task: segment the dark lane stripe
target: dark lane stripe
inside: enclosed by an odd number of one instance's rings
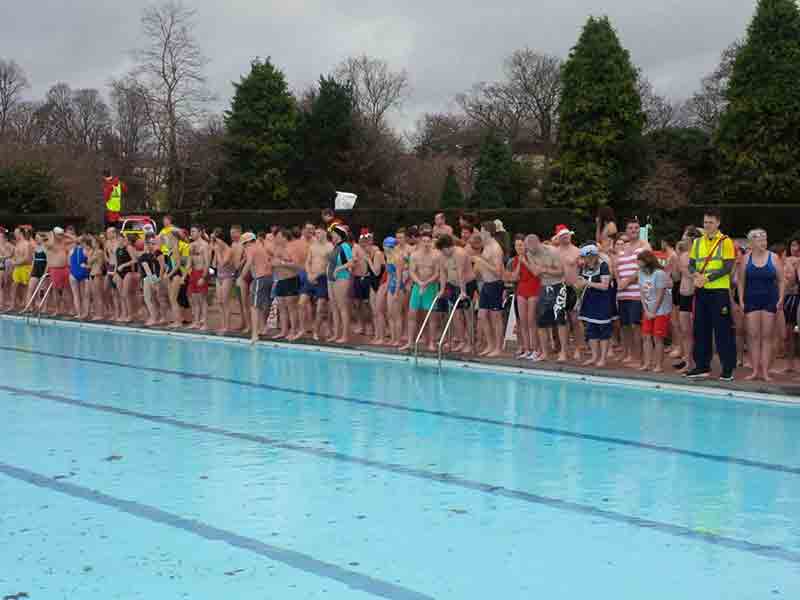
[[[430,596],[322,561],[302,553],[264,543],[256,539],[242,536],[233,532],[217,528],[197,520],[185,518],[152,506],[118,498],[81,486],[56,480],[28,470],[0,462],[0,473],[17,480],[45,489],[116,509],[128,514],[190,533],[214,542],[220,541],[234,547],[248,551],[317,576],[337,581],[354,590],[362,591],[372,595],[393,600],[434,600]]]
[[[248,441],[313,456],[371,468],[424,480],[431,481],[492,495],[549,507],[560,510],[604,519],[645,529],[655,530],[666,534],[800,564],[800,553],[777,546],[760,544],[696,530],[683,526],[638,517],[579,503],[483,483],[447,473],[439,473],[412,467],[363,458],[289,442],[284,442],[264,436],[244,434],[223,429],[185,422],[172,418],[148,414],[120,408],[75,400],[50,393],[7,386],[0,386],[0,390],[31,397],[96,411],[121,415],[236,439]]]
[[[394,410],[402,412],[427,415],[460,421],[485,424],[512,429],[535,432],[558,437],[565,437],[607,444],[611,444],[737,465],[793,474],[800,475],[800,467],[778,464],[725,455],[714,454],[684,449],[665,445],[571,431],[511,422],[444,411],[420,408],[373,400],[368,400],[329,393],[303,390],[203,374],[140,366],[106,360],[80,357],[19,348],[0,346],[0,351],[6,351],[136,370],[200,380],[217,382],[257,389],[335,400],[358,405]]]

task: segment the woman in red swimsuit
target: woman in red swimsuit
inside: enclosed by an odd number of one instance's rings
[[[518,314],[518,330],[519,348],[516,358],[522,358],[534,361],[540,360],[538,333],[536,322],[536,308],[541,286],[540,278],[533,274],[530,263],[526,256],[523,234],[516,234],[514,242],[516,255],[512,262],[512,280],[517,282],[515,295]]]

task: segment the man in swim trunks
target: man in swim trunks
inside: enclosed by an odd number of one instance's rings
[[[401,350],[409,350],[415,342],[418,334],[417,327],[418,321],[424,320],[428,312],[440,296],[440,256],[438,251],[433,248],[432,229],[421,229],[420,234],[420,242],[416,250],[410,255],[409,272],[410,278],[413,283],[409,303],[408,328],[408,342]],[[428,350],[433,351],[437,350],[434,341],[437,337],[439,318],[439,312],[434,312],[426,329],[425,334]]]
[[[191,243],[189,248],[191,269],[189,275],[187,290],[192,310],[193,322],[189,329],[195,329],[206,330],[208,307],[207,297],[209,289],[208,275],[209,271],[209,246],[202,236],[202,231],[199,226],[195,225],[190,228]]]
[[[274,237],[274,254],[273,261],[275,288],[274,293],[278,303],[280,332],[273,339],[286,338],[289,342],[299,339],[302,335],[299,316],[298,305],[300,289],[300,278],[298,274],[304,268],[304,263],[300,262],[302,258],[302,249],[296,245],[292,248],[292,243],[296,241],[291,230],[284,228],[278,230]]]
[[[438,239],[444,235],[453,236],[453,228],[446,223],[446,219],[445,214],[440,212],[434,216],[433,237],[434,239]]]
[[[564,271],[564,282],[567,287],[567,318],[573,329],[576,342],[574,357],[576,361],[580,361],[584,338],[582,325],[578,317],[577,305],[578,301],[577,291],[575,287],[578,277],[578,262],[581,250],[572,243],[574,232],[564,225],[557,225],[554,240],[555,248],[562,260]]]
[[[241,236],[240,240],[244,250],[245,261],[242,271],[243,275],[250,274],[252,278],[252,283],[250,287],[251,297],[251,313],[250,317],[251,329],[251,343],[255,343],[258,339],[264,326],[264,321],[271,306],[271,294],[273,285],[272,262],[272,256],[267,250],[264,245],[258,242],[256,236],[250,231]]]
[[[239,291],[240,312],[242,321],[241,329],[246,333],[250,330],[251,326],[250,315],[251,317],[250,285],[252,278],[251,273],[246,273],[242,270],[246,260],[243,245],[241,244],[242,228],[240,225],[235,225],[230,228],[231,248],[231,254],[230,263],[235,269],[235,284]]]
[[[301,291],[301,295],[299,303],[301,319],[305,322],[301,329],[306,332],[308,323],[313,321],[312,332],[314,339],[320,341],[321,329],[327,308],[328,300],[328,288],[327,269],[330,256],[334,248],[328,239],[326,229],[322,226],[318,226],[315,231],[314,241],[310,244],[305,267],[307,278],[306,284]],[[314,316],[314,307],[311,300],[316,301],[316,315]]]
[[[552,344],[552,329],[557,329],[561,349],[558,358],[559,362],[565,362],[567,358],[568,331],[567,324],[567,291],[564,281],[564,266],[561,257],[555,249],[544,245],[536,235],[528,235],[525,239],[525,249],[528,261],[532,267],[532,273],[541,279],[541,291],[537,306],[537,326],[539,330],[540,343],[544,360],[550,360],[552,356],[551,350]]]
[[[354,334],[370,336],[374,333],[370,330],[370,307],[369,303],[371,290],[371,282],[368,271],[368,247],[371,242],[371,236],[367,230],[362,230],[357,244],[353,245],[353,266],[352,270],[353,280],[353,314],[355,323]]]
[[[69,289],[69,270],[67,253],[69,245],[75,242],[74,238],[67,236],[62,228],[56,226],[49,235],[45,243],[45,249],[47,256],[48,273],[51,279],[55,298],[55,317],[65,309],[64,303],[66,294]]]
[[[443,233],[436,241],[436,248],[441,254],[440,264],[441,280],[440,284],[446,291],[443,300],[448,300],[450,309],[458,301],[458,310],[453,319],[453,332],[456,343],[452,351],[471,353],[473,342],[471,335],[467,332],[465,316],[471,305],[471,301],[477,292],[477,282],[470,255],[464,248],[456,246],[452,236]]]
[[[497,357],[501,355],[504,341],[503,314],[503,294],[505,286],[503,279],[504,269],[504,254],[501,246],[495,239],[496,227],[493,221],[482,222],[480,235],[483,245],[483,249],[480,255],[475,256],[475,264],[483,283],[480,291],[479,308],[479,323],[486,341],[486,347],[479,355],[487,357]]]
[[[310,223],[306,223],[302,228],[296,227],[292,229],[293,239],[288,244],[288,252],[293,261],[301,267],[297,274],[299,278],[300,290],[300,294],[307,284],[307,277],[306,266],[310,245],[314,242],[315,232],[315,226]],[[299,324],[298,327],[301,334],[306,335],[310,331],[308,327],[311,323],[313,319],[310,313],[310,303],[301,307],[299,299],[297,308]],[[304,315],[302,311],[306,311]]]
[[[13,261],[15,246],[8,238],[8,231],[4,228],[0,228],[0,311],[10,309],[13,289],[13,278],[12,280],[14,266]]]
[[[13,268],[12,272],[11,309],[15,310],[23,304],[32,269],[33,249],[29,241],[29,232],[20,228],[16,228],[14,232],[15,244],[12,259]]]

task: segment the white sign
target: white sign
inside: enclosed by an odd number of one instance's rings
[[[516,306],[516,296],[514,294],[505,333],[504,344],[504,349],[509,341],[517,341],[517,334],[516,327],[517,329]]]
[[[349,210],[353,209],[357,199],[357,195],[352,193],[344,192],[337,191],[335,201],[335,210]]]

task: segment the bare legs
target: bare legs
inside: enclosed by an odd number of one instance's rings
[[[351,283],[351,279],[342,279],[334,281],[333,285],[335,302],[335,307],[334,311],[338,314],[341,331],[339,336],[334,340],[338,343],[349,343],[350,339],[351,313],[350,293]]]
[[[773,335],[775,328],[775,315],[766,311],[754,311],[745,315],[748,340],[748,345],[753,373],[745,379],[750,380],[756,380],[760,378],[764,381],[768,382],[772,380],[769,370],[774,344]]]

